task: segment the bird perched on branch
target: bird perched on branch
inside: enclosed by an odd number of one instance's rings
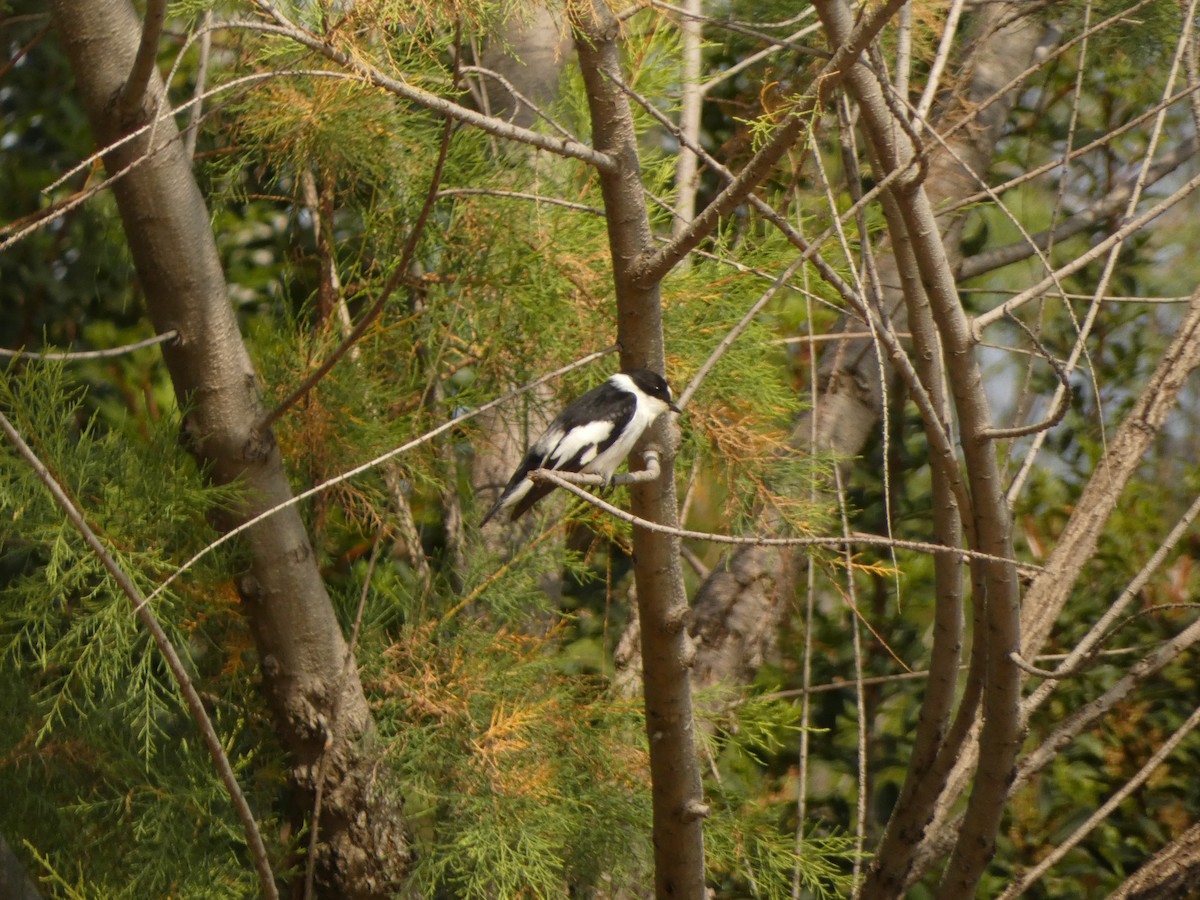
[[[510,520],[516,520],[553,489],[551,484],[537,484],[529,477],[531,472],[541,468],[567,473],[597,474],[609,480],[646,430],[666,411],[680,412],[663,377],[648,369],[633,369],[615,374],[602,384],[572,401],[555,419],[529,449],[495,504],[481,520],[481,527],[502,511],[510,511]]]

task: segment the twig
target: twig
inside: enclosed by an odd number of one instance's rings
[[[768,46],[763,49],[743,57],[709,78],[697,87],[702,96],[707,96],[716,86],[733,77],[765,58],[779,52],[781,48],[777,46]],[[784,40],[790,44],[819,29],[819,24],[815,23],[805,26],[787,36]],[[811,13],[811,6],[800,15],[807,15]]]
[[[982,561],[1014,564],[1021,572],[1042,572],[1042,567],[1020,561],[962,548],[950,547],[924,542],[854,532],[846,536],[795,537],[743,537],[671,527],[647,520],[620,509],[584,490],[553,470],[539,470],[541,479],[569,491],[616,518],[644,529],[688,539],[720,544],[789,547],[840,547],[852,545],[891,547],[935,554],[951,554]]]
[[[1037,167],[1027,170],[1007,181],[989,188],[993,193],[1003,193],[1037,178],[1061,166],[1065,166],[1076,159],[1110,143],[1128,132],[1137,128],[1160,112],[1189,97],[1195,98],[1200,92],[1200,83],[1188,87],[1147,109],[1134,118],[1107,132],[1101,137]],[[978,191],[944,208],[944,212],[949,213],[973,206],[988,198],[990,191]]]
[[[488,134],[522,143],[566,157],[577,159],[601,170],[612,171],[615,164],[610,157],[572,139],[558,138],[512,124],[498,118],[485,115],[388,75],[358,56],[335,47],[327,36],[313,34],[292,23],[270,3],[260,0],[253,0],[255,5],[280,24],[271,30],[337,63],[356,76],[388,92],[450,118],[479,128]]]
[[[1087,354],[1086,341],[1098,317],[1101,308],[1100,299],[1106,291],[1115,270],[1120,250],[1127,235],[1121,235],[1120,228],[1113,238],[1120,234],[1120,239],[1111,241],[1105,251],[1107,256],[1084,321],[1078,328],[1079,336],[1064,367],[1066,375],[1072,372],[1080,357]],[[1124,214],[1125,220],[1129,220],[1136,209],[1151,169],[1151,159],[1160,141],[1166,122],[1166,109],[1156,116],[1147,143],[1145,155],[1130,193]],[[1196,6],[1196,0],[1191,0],[1184,17],[1184,29],[1176,48],[1163,90],[1163,98],[1168,97],[1181,68],[1192,26],[1192,19]],[[1047,436],[1046,431],[1038,431],[1008,492],[1011,504],[1018,494]],[[1060,383],[1054,394],[1054,402],[1058,404],[1069,389],[1069,383]],[[1092,372],[1093,386],[1098,398],[1101,392]],[[1101,417],[1100,434],[1104,435],[1103,419]],[[1107,454],[1107,445],[1101,447],[1102,454]],[[1019,296],[1004,305],[1015,303]],[[1200,180],[1194,179],[1196,186],[1200,186]]]
[[[563,472],[552,469],[537,469],[529,472],[529,478],[536,483],[553,482],[557,479],[567,481],[574,485],[606,487],[646,483],[658,480],[661,473],[661,463],[659,450],[649,449],[643,452],[644,469],[615,475],[608,478],[597,474],[569,472]]]
[[[1010,428],[997,428],[985,429],[980,437],[990,440],[1008,439],[1046,431],[1058,424],[1064,417],[1070,405],[1073,393],[1066,365],[1051,354],[1034,332],[1022,321],[1015,316],[1011,319],[1029,338],[1036,349],[1036,355],[1044,359],[1053,369],[1059,381],[1060,390],[1056,391],[1051,411],[1040,421]]]
[[[584,356],[449,421],[371,460],[324,481],[261,513],[225,533],[202,549],[178,568],[147,597],[145,602],[150,602],[185,572],[220,546],[269,517],[306,499],[378,466],[384,462],[426,443],[443,433],[464,423],[477,416],[564,374],[613,352],[616,348],[610,347]]]
[[[528,200],[549,205],[554,205],[599,216],[605,215],[603,208],[573,202],[554,197],[550,197],[524,192],[477,188],[445,188],[438,191],[438,198],[454,196],[491,196],[500,198]]]
[[[87,351],[50,351],[32,352],[21,350],[0,349],[0,357],[9,358],[19,358],[25,361],[66,361],[70,362],[118,357],[157,344],[174,342],[179,336],[177,331],[173,329],[158,335],[130,344],[112,348]]]
[[[31,467],[120,588],[134,605],[134,611],[151,636],[167,664],[177,684],[229,795],[240,820],[257,869],[263,894],[269,900],[278,900],[278,894],[266,849],[253,814],[238,783],[220,740],[183,663],[141,592],[116,560],[110,555],[77,506],[4,414],[0,411],[0,427]]]
[[[807,260],[803,254],[795,259],[774,281],[762,295],[750,306],[742,317],[733,327],[729,329],[696,372],[678,399],[677,404],[681,409],[685,409],[692,398],[710,372],[735,341],[749,326],[766,305],[775,295],[803,265]]]
[[[857,793],[855,805],[854,830],[855,841],[853,858],[852,877],[855,884],[860,883],[862,860],[866,829],[868,780],[867,737],[868,717],[864,684],[862,642],[859,621],[862,617],[858,610],[851,545],[847,543],[844,548],[844,559],[846,567],[846,598],[852,613],[850,621],[854,669],[854,685],[856,716],[856,743]],[[835,489],[840,517],[843,537],[848,537],[850,533],[845,492],[840,468],[835,466],[833,472]]]
[[[361,81],[359,77],[327,70],[284,70],[270,73],[256,73],[216,87],[174,108],[165,109],[151,122],[145,123],[120,139],[96,151],[42,190],[42,194],[50,194],[77,173],[87,168],[113,150],[140,137],[152,129],[161,120],[192,108],[208,98],[237,88],[278,77],[298,76],[331,78]],[[48,225],[102,191],[106,190],[163,150],[167,145],[161,144],[151,149],[102,181],[68,199],[39,212],[30,223],[0,242],[0,252],[22,240],[30,234]],[[5,234],[12,224],[0,228],[0,235]],[[244,23],[234,23],[225,27],[242,26]]]
[[[1012,900],[1035,882],[1083,839],[1128,797],[1144,784],[1159,766],[1174,750],[1190,732],[1200,725],[1200,707],[1197,707],[1189,717],[1158,749],[1133,777],[1106,801],[1061,844],[1048,854],[1035,866],[1026,872],[1001,895],[999,900]]]
[[[1050,287],[1064,278],[1084,268],[1122,242],[1128,237],[1181,202],[1200,187],[1200,174],[1192,178],[1157,204],[1136,217],[1127,220],[1125,224],[1084,253],[1074,258],[1035,284],[999,306],[974,318],[971,324],[976,343],[980,340],[983,330],[1032,300],[1037,299]]]
[[[918,121],[924,121],[932,108],[937,94],[942,74],[949,57],[964,4],[962,0],[953,0],[943,27],[943,33],[934,60],[930,66],[925,87],[914,111]]]
[[[204,12],[200,37],[200,47],[193,96],[202,100],[205,90],[211,52],[213,13],[212,8]],[[185,152],[188,157],[194,157],[203,107],[202,102],[197,102],[193,109],[183,137]]]
[[[688,9],[657,0],[649,0],[649,5],[655,8],[670,12],[683,18],[696,21],[756,39],[772,47],[786,49],[805,56],[828,59],[831,55],[828,51],[800,44],[796,44],[787,39],[776,38],[753,27],[734,20],[716,18],[696,13]]]
[[[1143,589],[1200,515],[1200,496],[1197,496],[1189,507],[1177,521],[1160,545],[1105,613],[1071,651],[1062,664],[1049,677],[1060,678],[1073,673],[1086,663],[1094,649],[1121,626],[1113,626],[1121,613]],[[1051,682],[1042,685],[1022,702],[1022,713],[1026,719],[1049,698],[1054,686]],[[1040,672],[1034,672],[1042,677],[1048,677]]]
[[[380,314],[394,289],[408,274],[417,246],[436,200],[447,157],[454,124],[452,119],[446,118],[439,151],[425,199],[422,207],[404,245],[399,263],[383,287],[377,300],[333,352],[282,401],[258,423],[257,428],[263,432],[267,429],[310,391],[357,342]]]
[[[1129,185],[1122,181],[1101,199],[1089,203],[1086,209],[1062,221],[1054,220],[1056,224],[1025,239],[979,253],[963,261],[956,275],[960,282],[1034,256],[1038,250],[1049,251],[1053,244],[1077,235],[1110,217],[1126,204],[1131,190]],[[1196,155],[1196,144],[1188,140],[1170,151],[1151,167],[1147,183],[1156,183],[1176,171]],[[999,191],[988,189],[998,196]]]
[[[797,103],[795,110],[782,121],[769,141],[682,232],[666,246],[638,262],[631,273],[635,281],[645,284],[659,282],[668,271],[718,225],[719,219],[753,196],[753,191],[804,132],[822,97],[841,80],[842,72],[855,61],[864,47],[872,41],[904,0],[885,0],[879,6],[866,12],[845,43],[840,46],[818,75],[814,92]]]
[[[573,142],[582,143],[577,137],[569,132],[536,104],[523,94],[502,74],[491,69],[478,66],[461,66],[460,74],[474,74],[483,75],[494,80],[502,86],[519,104],[523,104],[537,116],[542,119],[563,137]],[[519,105],[514,104],[513,117],[519,112]],[[455,55],[456,61],[461,57]]]

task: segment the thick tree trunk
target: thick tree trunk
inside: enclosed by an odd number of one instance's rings
[[[409,854],[407,835],[396,806],[376,787],[369,747],[362,743],[372,730],[372,720],[354,667],[341,678],[347,648],[316,566],[312,546],[297,510],[292,506],[249,530],[243,538],[252,562],[237,581],[260,653],[264,688],[283,745],[289,754],[301,813],[311,807],[318,769],[328,741],[319,872],[330,897],[373,897],[389,895],[404,874]],[[176,329],[180,338],[163,349],[180,407],[188,411],[182,428],[189,447],[215,482],[242,484],[245,498],[237,509],[219,514],[223,527],[233,527],[292,496],[272,433],[257,426],[263,415],[256,373],[243,344],[230,303],[206,208],[170,116],[157,122],[153,149],[144,135],[104,154],[109,175],[130,170],[112,186],[150,315],[158,332]],[[128,0],[56,0],[50,5],[98,145],[105,148],[149,121],[164,97],[157,71],[134,115],[122,116],[115,105],[139,46],[141,25]]]

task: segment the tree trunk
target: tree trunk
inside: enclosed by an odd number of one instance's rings
[[[289,753],[299,815],[311,808],[319,767],[328,742],[318,871],[326,893],[340,897],[383,897],[396,889],[409,860],[408,838],[395,801],[376,785],[371,749],[363,744],[372,731],[372,721],[355,668],[341,678],[347,648],[319,574],[310,540],[297,510],[290,506],[246,532],[243,540],[252,562],[237,582],[260,654],[264,690],[283,746]],[[180,407],[186,411],[182,436],[210,477],[221,485],[236,482],[245,488],[239,507],[216,513],[221,527],[230,528],[292,497],[273,433],[257,426],[263,416],[257,376],[238,331],[205,206],[171,116],[157,122],[152,149],[145,134],[104,154],[109,177],[129,169],[112,187],[155,330],[176,330],[180,337],[163,351]],[[121,104],[136,111],[122,116],[116,103],[137,52],[142,28],[129,0],[56,0],[50,5],[98,146],[107,147],[151,120],[165,96],[156,70],[140,103]]]
[[[702,822],[706,814],[695,742],[690,670],[695,653],[685,629],[688,607],[681,568],[678,538],[634,527],[635,580],[642,641],[643,686],[651,769],[656,892],[658,897],[702,898],[705,894]],[[595,148],[614,159],[615,170],[599,174],[607,219],[617,305],[618,338],[622,368],[646,367],[664,373],[665,361],[659,281],[641,282],[635,276],[636,263],[655,250],[644,200],[636,132],[626,96],[617,86],[621,78],[617,41],[621,26],[602,2],[589,9],[573,9],[577,51],[588,96]],[[643,519],[678,526],[677,503],[674,480],[675,438],[669,416],[662,416],[648,438],[660,447],[662,470],[658,481],[634,485],[631,491],[632,512]]]

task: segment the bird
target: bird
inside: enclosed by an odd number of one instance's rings
[[[496,502],[480,521],[481,528],[501,511],[510,511],[510,521],[514,521],[554,489],[552,484],[534,482],[529,474],[540,468],[570,473],[599,474],[608,482],[647,429],[666,411],[682,412],[673,399],[668,383],[660,374],[644,368],[634,368],[616,373],[603,383],[577,398],[565,407],[530,447]]]

